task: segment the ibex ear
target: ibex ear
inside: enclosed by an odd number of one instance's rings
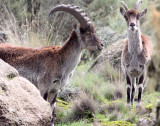
[[[75,31],[78,27],[77,24],[73,24],[72,26]]]
[[[78,25],[77,24],[73,24],[73,28],[79,38],[80,38],[80,29]]]
[[[78,25],[76,24],[71,25],[73,26],[73,28],[76,32],[77,33],[78,32],[79,34],[80,30],[80,29]]]
[[[140,17],[141,20],[145,15],[147,13],[147,9],[143,10],[142,13],[141,11],[139,15]]]
[[[126,11],[121,7],[120,8],[120,13],[124,16]]]

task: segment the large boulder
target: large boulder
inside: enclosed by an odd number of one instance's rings
[[[106,47],[113,44],[114,43],[118,41],[126,38],[127,36],[127,35],[126,31],[122,33],[119,33],[111,29],[111,28],[107,26],[105,27],[100,27],[97,29],[97,33],[98,35],[101,39],[101,40],[105,46]]]
[[[98,57],[94,62],[90,68],[90,70],[96,71],[100,70],[98,69],[101,68],[102,65],[104,65],[109,62],[112,66],[118,69],[121,69],[121,54],[125,43],[125,39],[121,39],[123,40],[120,40],[112,44],[105,49]]]
[[[17,70],[12,67],[11,66],[0,59],[0,126],[5,126],[14,125],[19,126],[23,125],[36,126],[42,126],[47,125],[50,123],[51,117],[51,111],[50,104],[44,100],[41,96],[39,91],[38,90],[34,85],[24,78],[19,76]]]

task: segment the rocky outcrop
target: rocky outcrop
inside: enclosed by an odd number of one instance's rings
[[[58,94],[58,98],[62,99],[62,100],[70,102],[69,101],[73,98],[77,97],[83,92],[78,89],[79,88],[74,88],[68,85],[64,87]]]
[[[94,62],[90,68],[90,70],[94,70],[96,71],[104,64],[108,62],[114,67],[118,69],[121,69],[121,55],[125,40],[123,39],[124,40],[119,40],[119,41],[114,43],[104,50],[100,55]]]
[[[50,104],[44,100],[41,96],[39,91],[38,90],[34,85],[24,78],[19,76],[18,71],[6,63],[4,61],[0,60],[0,126],[7,126],[11,125],[19,126],[23,125],[34,126],[45,126],[49,124],[50,123],[51,115],[51,111]]]
[[[140,118],[138,123],[137,126],[153,126],[154,125],[153,121],[149,118],[147,118],[143,117],[145,118]]]
[[[105,47],[106,47],[116,42],[126,38],[127,37],[127,33],[126,32],[122,33],[121,34],[113,30],[109,27],[99,27],[99,29],[97,29],[97,33],[99,37],[100,37],[102,42],[104,43]]]

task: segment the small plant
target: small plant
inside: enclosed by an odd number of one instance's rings
[[[102,123],[103,126],[136,126],[130,123],[131,122],[122,121],[114,121],[110,122]]]
[[[10,80],[12,80],[15,76],[16,78],[16,75],[12,73],[11,72],[8,76],[7,74],[7,78]]]
[[[89,120],[92,121],[93,121],[94,115],[96,112],[98,108],[97,103],[93,98],[85,94],[83,94],[77,99],[76,99],[72,102],[72,106],[70,111],[69,120],[71,121],[75,121],[76,119],[76,121],[80,120],[84,118]]]

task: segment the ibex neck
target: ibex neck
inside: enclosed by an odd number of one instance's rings
[[[138,31],[134,32],[128,31],[128,49],[130,53],[139,53],[137,54],[141,53],[142,49],[142,42],[140,28]]]
[[[79,41],[78,42],[78,37],[74,31],[73,31],[71,35],[67,41],[62,47],[60,50],[60,52],[63,57],[63,61],[64,61],[63,63],[66,70],[65,71],[69,73],[70,72],[72,71],[79,62],[81,57],[81,53],[83,50],[81,47],[81,45]]]
[[[79,53],[77,52],[82,52],[82,50],[83,50],[79,41],[78,36],[77,36],[75,31],[72,31],[71,35],[66,42],[61,48],[61,53],[66,53],[66,57],[68,53],[69,55],[70,53],[73,54],[73,52],[77,53],[75,52]]]

